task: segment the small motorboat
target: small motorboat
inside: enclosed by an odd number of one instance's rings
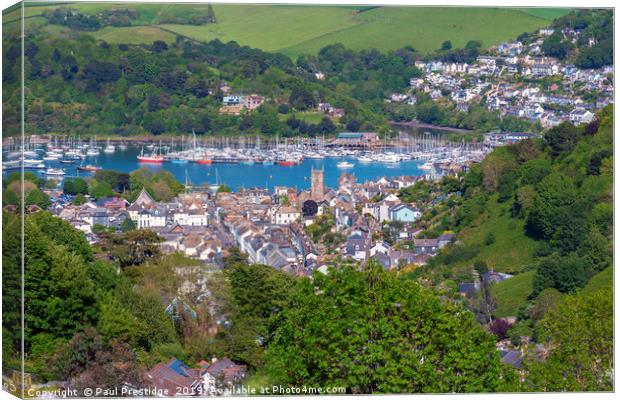
[[[102,168],[97,166],[91,165],[87,165],[85,166],[78,166],[76,170],[89,172],[94,172],[102,169]]]
[[[354,164],[346,161],[342,161],[337,164],[337,168],[343,169],[347,169],[355,167],[354,166]]]
[[[42,172],[44,175],[53,176],[63,176],[66,174],[64,170],[61,169],[49,168]]]

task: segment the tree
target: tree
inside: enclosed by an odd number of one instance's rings
[[[592,293],[580,293],[570,296],[556,308],[550,310],[547,315],[538,325],[539,339],[549,350],[549,354],[542,361],[530,360],[526,362],[526,367],[529,372],[526,376],[524,388],[529,391],[613,391],[613,294],[611,289],[601,289]]]
[[[550,129],[544,134],[545,141],[551,150],[551,154],[553,158],[557,157],[572,150],[580,137],[579,129],[569,122],[566,121],[561,123],[561,124]]]
[[[93,180],[90,187],[89,194],[96,199],[100,199],[112,196],[114,193],[111,186],[108,182],[102,181],[104,182],[98,182]]]
[[[548,37],[543,43],[541,47],[542,51],[545,55],[562,59],[566,58],[569,52],[572,50],[573,46],[571,42],[567,40],[563,40],[563,36],[559,30],[555,30],[557,31]]]
[[[87,201],[86,197],[82,194],[77,194],[73,200],[73,204],[77,206],[85,204]]]
[[[150,259],[160,256],[160,250],[158,245],[163,239],[154,232],[147,229],[137,229],[126,232],[121,235],[117,235],[112,238],[112,243],[103,243],[104,248],[110,251],[111,255],[119,261],[119,265],[123,268],[131,266],[139,265]]]
[[[361,127],[361,123],[356,119],[352,118],[347,123],[346,127],[348,131],[353,132],[357,132],[359,131]]]
[[[78,375],[84,371],[91,361],[95,359],[97,353],[101,351],[104,347],[104,341],[95,328],[89,327],[83,331],[75,334],[68,343],[57,350],[50,364],[59,378],[63,380],[67,380]]]
[[[303,203],[302,208],[302,214],[305,216],[312,216],[316,215],[318,211],[318,207],[317,203],[313,200],[308,200]]]
[[[545,158],[540,159],[536,158],[538,159],[533,159],[526,162],[519,168],[518,172],[521,179],[521,183],[526,185],[531,184],[536,184],[538,183],[551,172],[551,162]]]
[[[232,190],[228,185],[224,184],[221,185],[220,184],[217,190],[217,193],[228,193],[232,192]]]
[[[586,261],[574,254],[571,254],[565,257],[561,257],[557,253],[540,260],[533,283],[533,294],[536,295],[546,288],[554,288],[563,293],[567,293],[584,286],[591,274],[588,270]]]
[[[316,105],[316,99],[314,94],[311,90],[307,89],[305,85],[301,83],[298,83],[293,86],[291,93],[289,97],[289,104],[298,110],[302,111],[308,109],[314,108]]]
[[[83,194],[83,195],[88,193],[88,185],[84,179],[80,178],[74,178],[72,179],[68,179],[64,181],[63,186],[63,193],[71,195]]]
[[[489,331],[496,336],[498,340],[502,340],[508,337],[508,332],[511,325],[507,320],[499,318],[501,319],[496,319],[489,323]]]
[[[536,192],[527,222],[527,229],[529,234],[534,237],[546,239],[550,239],[559,227],[572,221],[570,217],[575,210],[575,206],[577,198],[577,191],[572,180],[562,173],[554,172],[544,178],[536,188]]]
[[[441,50],[448,50],[452,49],[452,44],[450,40],[447,40],[443,42],[442,41]]]
[[[157,40],[155,41],[154,41],[151,47],[151,48],[154,52],[159,53],[166,51],[168,48],[168,47],[167,43],[161,40]]]
[[[321,386],[330,385],[346,387],[352,393],[478,392],[500,390],[512,375],[509,370],[501,365],[495,347],[495,340],[478,325],[472,314],[454,305],[444,304],[424,288],[410,281],[403,281],[383,270],[381,266],[371,262],[361,273],[349,266],[330,270],[328,274],[314,274],[313,281],[301,279],[294,289],[290,302],[281,314],[273,342],[267,347],[266,367],[274,382],[278,384]]]
[[[144,378],[145,372],[144,367],[138,365],[136,357],[131,348],[128,344],[117,340],[113,340],[110,345],[105,347],[105,349],[96,353],[94,358],[87,366],[84,371],[75,378],[73,382],[74,386],[77,390],[79,395],[83,397],[89,397],[91,394],[83,392],[85,389],[100,388],[104,390],[112,392],[120,387],[140,388],[144,387]]]
[[[45,210],[51,205],[51,201],[49,197],[41,190],[37,188],[34,188],[26,195],[25,200],[25,205],[36,205]]]
[[[136,229],[136,225],[134,221],[130,218],[125,218],[121,224],[120,228],[122,232],[128,232],[132,230]]]
[[[548,288],[541,291],[536,298],[535,302],[531,306],[527,308],[525,312],[526,316],[534,322],[536,322],[543,318],[547,312],[557,306],[557,304],[562,300],[562,294],[557,290],[553,288]]]
[[[145,328],[142,323],[125,308],[121,303],[117,295],[112,292],[108,292],[99,303],[99,317],[97,329],[106,341],[115,339],[128,344],[134,348],[138,345],[139,341],[145,334]]]

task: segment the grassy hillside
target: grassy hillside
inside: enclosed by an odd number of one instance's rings
[[[97,38],[113,43],[148,43],[155,39],[174,41],[174,33],[202,41],[219,39],[225,42],[231,40],[267,51],[278,51],[293,57],[303,54],[315,53],[326,45],[340,42],[352,49],[362,49],[375,47],[381,50],[391,50],[410,45],[423,52],[430,52],[438,48],[444,40],[450,40],[456,48],[462,46],[469,40],[481,40],[485,47],[513,38],[525,31],[531,31],[547,25],[553,19],[568,13],[568,9],[533,8],[529,9],[441,7],[369,7],[261,5],[213,5],[217,20],[216,24],[198,25],[159,24],[172,18],[183,18],[206,11],[207,4],[188,5],[146,4],[113,4],[97,3],[75,4],[68,3],[63,6],[78,9],[87,14],[96,14],[105,9],[120,9],[131,8],[139,13],[139,17],[131,22],[134,26],[151,26],[147,28],[107,27],[91,34]],[[25,13],[26,17],[36,17],[58,5],[39,5],[27,6]],[[5,14],[5,22],[18,19],[20,10],[11,10]]]
[[[491,292],[497,303],[497,308],[495,315],[499,317],[516,316],[520,306],[526,302],[528,297],[532,291],[533,286],[532,283],[535,271],[529,271],[515,276],[509,279],[491,286]]]
[[[609,267],[607,268],[591,278],[591,279],[585,287],[583,292],[594,292],[600,289],[608,287],[613,287],[613,267]]]
[[[536,241],[525,235],[523,220],[511,218],[510,213],[510,204],[504,203],[497,203],[494,197],[486,205],[486,210],[477,225],[463,230],[460,235],[466,245],[473,245],[485,243],[485,239],[491,234],[495,238],[493,243],[483,245],[476,259],[485,261],[489,267],[493,268],[500,272],[513,273],[518,272],[525,266],[532,261],[532,255],[537,245]],[[470,260],[463,264],[471,265]]]

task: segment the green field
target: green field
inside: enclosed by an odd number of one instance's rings
[[[583,290],[586,292],[593,292],[600,289],[608,287],[613,287],[613,267],[609,267],[592,277]]]
[[[468,40],[481,40],[484,46],[490,46],[505,40],[512,39],[525,31],[531,31],[547,25],[550,21],[515,9],[412,7],[382,7],[359,13],[343,7],[249,6],[215,5],[214,9],[218,20],[217,24],[204,26],[166,25],[168,29],[198,40],[209,40],[217,38],[224,41],[234,40],[240,43],[270,51],[279,51],[293,57],[305,53],[315,53],[326,45],[340,42],[353,49],[361,49],[375,47],[382,50],[391,50],[408,45],[426,53],[438,49],[443,41],[450,39],[455,47],[463,47]]]
[[[207,11],[207,4],[141,4],[69,3],[62,6],[78,9],[89,14],[112,8],[129,8],[138,11],[140,17],[133,21],[134,29],[123,27],[107,27],[93,34],[96,38],[115,43],[145,43],[157,39],[174,41],[174,33],[202,41],[217,39],[227,42],[233,40],[240,44],[286,54],[295,57],[301,54],[315,53],[324,46],[340,42],[353,49],[377,48],[384,51],[410,45],[423,52],[430,52],[436,49],[446,40],[451,40],[455,47],[461,47],[469,40],[481,40],[486,47],[511,39],[526,31],[532,31],[549,24],[552,19],[570,12],[565,8],[534,8],[414,7],[299,6],[283,5],[213,5],[218,23],[197,26],[187,25],[165,24],[158,28],[159,24],[172,17],[181,18]],[[38,4],[26,7],[25,16],[40,16],[44,11],[60,5]],[[19,9],[4,13],[5,22],[19,17]]]
[[[98,39],[114,44],[120,43],[133,44],[150,44],[156,40],[161,40],[169,42],[173,42],[176,36],[172,33],[163,30],[155,26],[133,26],[131,27],[106,27],[95,33],[94,36]]]
[[[491,292],[497,303],[497,309],[495,313],[497,317],[517,316],[519,307],[527,301],[527,297],[531,294],[533,287],[533,278],[536,271],[528,271],[491,286]]]

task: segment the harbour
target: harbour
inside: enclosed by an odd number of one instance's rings
[[[233,190],[256,187],[272,189],[276,186],[290,186],[301,190],[309,188],[311,169],[325,170],[325,185],[335,187],[342,172],[353,174],[359,182],[406,175],[415,176],[440,176],[448,172],[457,172],[473,162],[480,161],[489,150],[481,143],[448,142],[442,134],[433,132],[414,133],[402,133],[393,141],[379,140],[376,134],[347,133],[331,139],[319,138],[268,138],[254,137],[198,139],[196,135],[146,141],[98,141],[94,138],[85,141],[75,137],[52,137],[47,140],[28,138],[24,147],[17,145],[5,145],[3,173],[9,173],[23,168],[44,178],[58,180],[71,177],[89,177],[99,169],[110,169],[127,173],[143,167],[153,170],[164,169],[169,171],[181,182],[193,187],[208,185],[227,185]]]

